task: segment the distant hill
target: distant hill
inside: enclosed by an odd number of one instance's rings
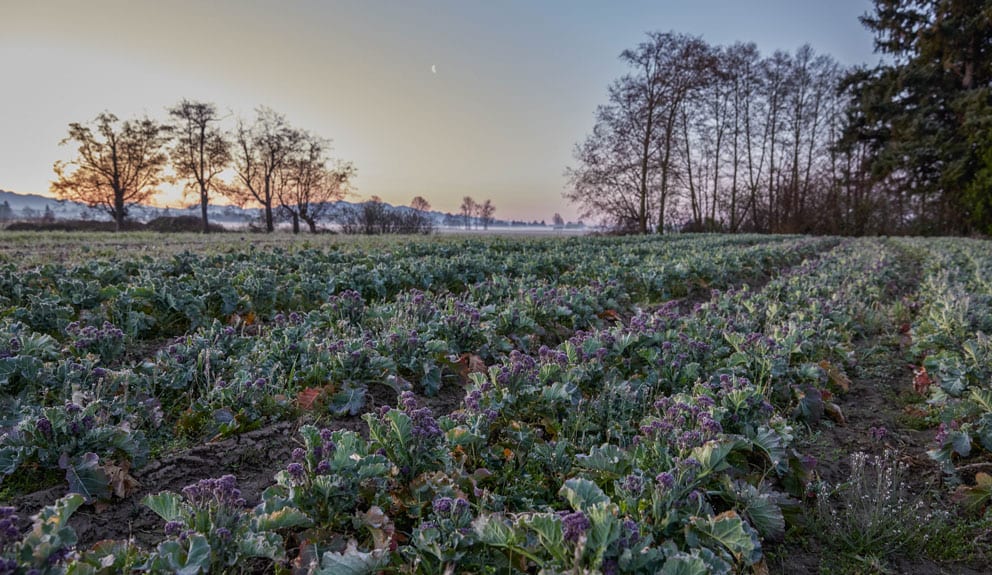
[[[8,191],[0,190],[0,205],[7,203],[10,207],[16,220],[41,218],[48,208],[57,220],[67,219],[110,220],[105,212],[89,208],[83,204],[32,194],[24,194]],[[255,208],[243,208],[227,205],[209,205],[208,216],[212,222],[230,225],[243,225],[258,219],[259,210]],[[130,208],[130,215],[132,219],[142,222],[146,222],[157,217],[191,215],[200,217],[200,205],[193,205],[186,208],[162,208],[144,205],[137,205]],[[436,227],[460,228],[464,226],[464,220],[461,215],[436,211],[429,212]],[[489,225],[493,227],[518,227],[545,226],[544,222],[534,221],[530,222],[495,219]],[[334,203],[331,214],[340,213],[361,206],[362,202],[353,202],[342,200]],[[409,211],[413,209],[407,206],[394,206],[385,202],[385,207],[389,210]],[[472,218],[473,227],[481,227],[477,219]]]

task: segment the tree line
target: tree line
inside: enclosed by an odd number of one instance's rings
[[[595,217],[624,232],[645,233],[675,229],[706,231],[843,234],[992,232],[992,97],[990,91],[992,59],[992,2],[985,0],[875,0],[875,12],[861,20],[876,33],[876,49],[894,57],[888,63],[845,70],[830,56],[817,54],[808,46],[763,57],[752,43],[712,46],[698,37],[674,33],[649,33],[646,40],[620,55],[628,71],[608,87],[607,102],[596,109],[593,131],[574,148],[575,166],[565,171],[570,184],[563,196],[580,207],[584,216]]]
[[[62,144],[75,144],[78,152],[73,160],[56,162],[54,168],[56,177],[50,189],[61,199],[75,201],[105,212],[113,219],[118,230],[122,229],[132,206],[146,202],[156,195],[163,183],[175,181],[184,183],[184,193],[196,195],[200,208],[203,233],[209,232],[208,205],[219,195],[240,206],[253,205],[260,207],[265,231],[273,232],[277,218],[289,219],[296,234],[304,223],[315,233],[319,222],[327,218],[334,203],[351,191],[356,170],[352,163],[330,158],[330,141],[316,134],[291,126],[283,115],[265,107],[258,108],[252,122],[239,118],[232,132],[221,129],[221,116],[214,104],[184,100],[168,110],[169,121],[163,123],[144,117],[122,121],[110,112],[101,113],[90,123],[71,123]],[[174,175],[165,174],[170,166]]]

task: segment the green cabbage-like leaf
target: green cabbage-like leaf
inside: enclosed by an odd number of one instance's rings
[[[142,499],[142,503],[149,508],[167,522],[180,520],[185,518],[189,512],[179,495],[172,492],[162,492],[152,495],[151,494]]]
[[[320,568],[316,571],[314,575],[374,575],[389,565],[390,559],[388,551],[384,549],[378,549],[367,553],[358,550],[356,541],[351,540],[343,553],[327,552],[322,556]]]
[[[614,445],[610,444],[605,444],[599,447],[595,447],[591,448],[589,454],[578,455],[579,466],[583,468],[616,477],[627,474],[630,469],[630,464],[628,460],[626,452]]]
[[[21,464],[23,457],[23,453],[22,448],[10,446],[0,447],[0,474],[5,475],[10,475],[14,473]]]
[[[779,433],[775,430],[766,426],[760,426],[751,440],[754,446],[766,454],[777,473],[782,474],[788,471],[788,454],[784,440]]]
[[[313,523],[306,514],[299,510],[293,507],[285,507],[280,509],[257,515],[254,520],[255,527],[257,531],[273,531],[297,527],[308,527]]]
[[[360,414],[365,405],[366,401],[366,387],[361,387],[345,386],[343,389],[333,395],[330,401],[329,409],[335,416],[354,416]]]
[[[81,494],[87,503],[97,500],[110,499],[109,480],[99,462],[99,456],[94,453],[86,453],[76,461],[72,461],[65,455],[60,461],[60,466],[66,469],[66,477],[69,487],[69,492]]]
[[[728,552],[735,564],[752,565],[761,559],[761,550],[757,535],[741,518],[735,511],[727,511],[715,517],[702,518],[693,516],[686,528],[686,540],[689,545],[695,547],[709,547],[718,551]]]
[[[593,482],[583,478],[574,478],[566,481],[560,490],[559,495],[564,497],[576,511],[586,511],[595,505],[601,503],[609,503],[611,499]]]
[[[741,506],[741,513],[766,541],[781,541],[785,534],[785,520],[781,508],[770,493],[761,493],[755,486],[746,483],[738,484],[736,495]]]
[[[514,544],[516,540],[516,532],[510,525],[505,522],[501,516],[493,514],[482,514],[473,521],[472,527],[481,542],[487,545],[498,547],[508,547]]]
[[[182,542],[175,540],[168,540],[159,544],[154,555],[149,562],[149,566],[153,572],[172,572],[178,575],[197,575],[201,573],[209,573],[211,564],[211,548],[207,540],[202,534],[195,533],[190,535],[187,541],[188,547],[184,547]]]
[[[281,537],[277,534],[273,532],[267,532],[265,533],[251,533],[241,537],[238,541],[238,546],[239,554],[243,557],[256,557],[267,558],[277,562],[285,559],[285,552],[284,543]]]
[[[679,552],[669,557],[660,571],[660,575],[729,575],[733,567],[725,561],[721,559],[708,549],[693,549],[691,553]]]

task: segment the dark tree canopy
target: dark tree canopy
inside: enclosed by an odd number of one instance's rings
[[[168,111],[172,121],[172,130],[176,137],[170,151],[172,165],[178,177],[186,181],[185,191],[196,193],[200,202],[203,233],[209,233],[208,206],[211,192],[218,190],[217,178],[228,165],[231,159],[230,144],[223,132],[217,125],[220,119],[215,106],[208,103],[196,102],[185,99]]]
[[[486,199],[483,203],[477,205],[478,215],[484,230],[488,230],[488,226],[493,220],[493,215],[495,214],[496,208],[490,199]]]
[[[875,35],[876,49],[889,58],[875,68],[855,70],[845,81],[852,97],[851,118],[844,142],[847,147],[863,146],[868,150],[867,163],[873,183],[897,199],[907,230],[918,233],[992,233],[992,3],[988,0],[875,0],[874,11],[861,20]]]
[[[146,117],[122,122],[115,115],[105,112],[98,115],[92,124],[70,123],[68,136],[60,144],[78,143],[76,158],[69,162],[55,162],[56,179],[50,187],[59,199],[75,201],[103,210],[112,217],[118,230],[122,229],[130,206],[145,202],[158,192],[157,186],[164,181],[162,172],[169,160],[164,148],[169,140],[169,129]]]
[[[629,71],[609,87],[608,102],[597,109],[592,133],[575,147],[576,165],[568,169],[569,187],[563,196],[579,206],[584,217],[594,217],[620,230],[637,233],[662,232],[673,227],[694,231],[838,232],[822,224],[821,211],[829,205],[842,212],[847,211],[837,194],[833,174],[839,170],[830,153],[841,118],[841,100],[836,93],[839,66],[829,57],[817,55],[806,45],[792,53],[778,52],[763,59],[752,44],[712,47],[698,38],[672,33],[653,33],[635,49],[620,54]]]
[[[257,109],[255,122],[251,126],[240,120],[235,134],[234,155],[235,182],[223,189],[226,195],[241,206],[254,203],[262,207],[266,231],[271,232],[275,229],[275,211],[278,207],[276,201],[282,185],[289,185],[288,179],[280,177],[280,172],[285,169],[303,138],[303,133],[289,125],[284,116],[266,107]]]
[[[329,141],[305,132],[300,138],[298,144],[281,171],[277,188],[277,197],[280,209],[291,221],[294,233],[299,233],[301,220],[307,224],[311,232],[316,232],[318,222],[329,215],[334,202],[343,199],[348,192],[356,174],[354,166],[347,162],[337,162],[332,166],[328,155]]]

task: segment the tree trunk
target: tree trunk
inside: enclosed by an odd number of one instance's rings
[[[656,233],[660,234],[664,234],[666,199],[667,199],[668,187],[669,173],[671,161],[671,153],[672,139],[674,135],[678,105],[677,101],[672,103],[672,108],[667,119],[665,137],[665,152],[661,167],[661,180],[659,196],[659,203],[658,226]]]
[[[647,111],[648,115],[644,134],[640,169],[639,198],[640,203],[638,216],[639,234],[647,234],[647,224],[648,220],[647,207],[648,189],[647,180],[649,168],[650,152],[650,146],[652,138],[654,109],[650,103]]]
[[[207,234],[210,232],[208,218],[208,197],[207,193],[205,189],[201,188],[201,205],[202,227],[202,233]]]
[[[123,191],[115,191],[113,216],[115,221],[115,231],[118,232],[122,231],[124,227],[125,213]]]

